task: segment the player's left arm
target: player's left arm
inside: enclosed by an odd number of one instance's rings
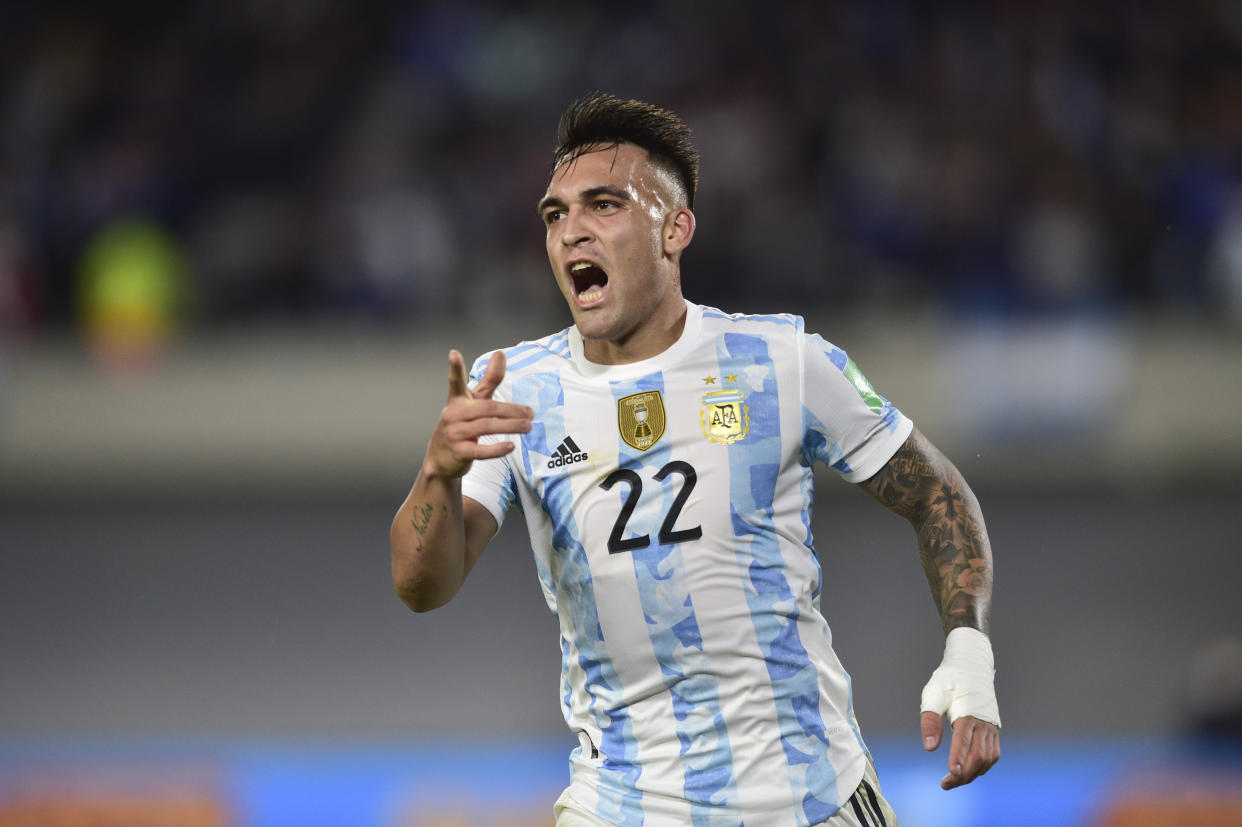
[[[946,634],[945,658],[923,691],[921,726],[925,749],[934,750],[941,744],[941,716],[947,713],[954,728],[948,762],[949,771],[940,784],[945,790],[968,783],[989,770],[1000,757],[999,730],[1000,721],[995,698],[991,644],[987,636],[993,577],[991,549],[979,503],[958,469],[915,428],[905,442],[878,472],[860,485],[874,498],[909,521],[916,531],[921,561]]]

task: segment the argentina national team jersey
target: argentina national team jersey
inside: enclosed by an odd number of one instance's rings
[[[566,721],[582,745],[572,753],[569,798],[573,805],[611,825],[809,825],[825,820],[853,793],[863,774],[866,753],[853,714],[849,679],[832,648],[829,627],[820,609],[821,572],[811,539],[812,465],[822,461],[850,482],[862,482],[880,469],[911,432],[911,422],[871,388],[844,352],[804,329],[800,316],[731,316],[687,302],[685,330],[672,348],[643,362],[605,367],[586,361],[577,328],[505,350],[508,370],[494,397],[535,409],[532,432],[512,438],[518,449],[498,460],[476,461],[463,481],[463,494],[486,506],[499,523],[515,501],[526,518],[544,597],[559,620],[562,650],[561,702]],[[476,361],[470,378],[477,383],[488,355]]]

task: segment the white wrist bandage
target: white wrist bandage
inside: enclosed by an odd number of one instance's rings
[[[947,636],[942,662],[923,689],[920,710],[948,716],[951,722],[968,715],[997,726],[1001,724],[994,686],[994,664],[991,643],[986,635],[974,628],[960,627],[952,630]]]

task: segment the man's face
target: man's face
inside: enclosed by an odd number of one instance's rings
[[[650,165],[642,148],[624,144],[592,148],[556,169],[538,209],[547,229],[546,248],[556,280],[570,307],[575,322],[584,339],[623,345],[664,308],[684,309],[674,262],[667,254],[663,237],[668,217],[675,209],[672,184],[665,173]]]

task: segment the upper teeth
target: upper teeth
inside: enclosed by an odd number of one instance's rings
[[[578,271],[587,269],[593,266],[590,262],[578,262],[573,265],[571,269],[573,271]]]

